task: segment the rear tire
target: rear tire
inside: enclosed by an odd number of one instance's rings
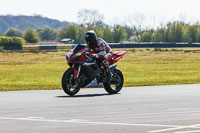
[[[110,94],[115,94],[119,92],[122,88],[124,83],[124,78],[122,73],[119,69],[115,68],[112,72],[112,79],[110,83],[111,84],[105,83],[104,84],[104,89]]]
[[[73,70],[69,69],[68,70],[67,69],[63,75],[62,80],[62,87],[65,93],[71,96],[73,96],[77,93],[79,92],[80,88],[80,84],[77,78],[76,80],[72,77],[74,77],[74,73]]]

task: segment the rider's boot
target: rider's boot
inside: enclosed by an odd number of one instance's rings
[[[87,77],[86,76],[82,76],[80,80],[80,87],[84,87],[86,85]]]

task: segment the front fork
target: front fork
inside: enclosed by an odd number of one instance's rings
[[[78,66],[78,70],[76,67],[75,69],[75,65],[74,63],[70,69],[72,69],[74,72],[74,79],[76,80],[79,76],[81,69],[81,65]]]

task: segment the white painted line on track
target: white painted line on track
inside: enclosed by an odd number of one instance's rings
[[[184,126],[176,127],[172,128],[162,129],[157,130],[149,131],[149,133],[159,133],[163,132],[176,130],[183,129],[188,129],[198,127],[200,126],[200,124],[196,124],[194,125]]]
[[[29,119],[43,119],[45,117],[26,117]]]
[[[36,117],[19,118],[6,117],[0,117],[0,119],[5,120],[11,120],[26,121],[30,121],[45,122],[63,123],[68,123],[83,124],[90,124],[105,125],[114,125],[129,126],[137,126],[152,127],[161,127],[174,128],[181,127],[177,125],[167,125],[151,124],[141,124],[125,123],[120,123],[104,122],[94,122],[86,120],[76,119],[63,120],[47,119],[41,118],[43,119],[39,118],[39,119]]]
[[[133,117],[138,119],[143,118],[150,118],[165,117],[182,116],[195,115],[200,114],[200,113],[199,109],[198,111],[173,111],[169,112],[155,113],[143,113],[137,114],[137,113],[133,115]],[[87,116],[87,118],[100,118],[103,116]],[[126,114],[123,116],[127,116]]]
[[[155,115],[163,115],[176,114],[187,114],[200,113],[200,111],[199,110],[196,110],[192,111],[173,111],[169,112],[155,113],[149,113],[135,114],[136,115],[143,115],[141,116],[148,115],[150,116]]]
[[[200,94],[175,94],[173,93],[174,96],[200,96]],[[150,95],[172,95],[172,93],[147,93]],[[137,92],[139,93],[134,93],[137,94],[145,94],[143,93]]]
[[[200,124],[192,125],[188,126],[172,125],[153,124],[142,124],[126,123],[121,123],[105,122],[98,122],[81,119],[74,119],[64,120],[50,119],[46,119],[42,117],[30,117],[22,118],[6,117],[0,117],[0,120],[8,120],[23,121],[40,122],[46,122],[59,123],[63,123],[80,124],[85,124],[102,125],[110,125],[127,126],[133,126],[150,127],[163,127],[168,129],[163,129],[159,130],[149,131],[149,133],[159,133],[161,132],[174,130],[181,129],[189,128],[192,129],[199,129],[200,127],[199,128]],[[198,131],[176,132],[173,133],[199,133],[199,130]]]
[[[176,133],[200,133],[200,130],[196,130],[192,131],[185,131],[173,132]]]

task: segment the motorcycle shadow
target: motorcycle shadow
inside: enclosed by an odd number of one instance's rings
[[[103,94],[91,94],[79,95],[71,96],[65,95],[67,96],[55,96],[58,98],[81,98],[84,97],[82,98],[86,97],[84,98],[90,97],[94,97],[103,96],[107,96],[112,94],[105,93]]]

